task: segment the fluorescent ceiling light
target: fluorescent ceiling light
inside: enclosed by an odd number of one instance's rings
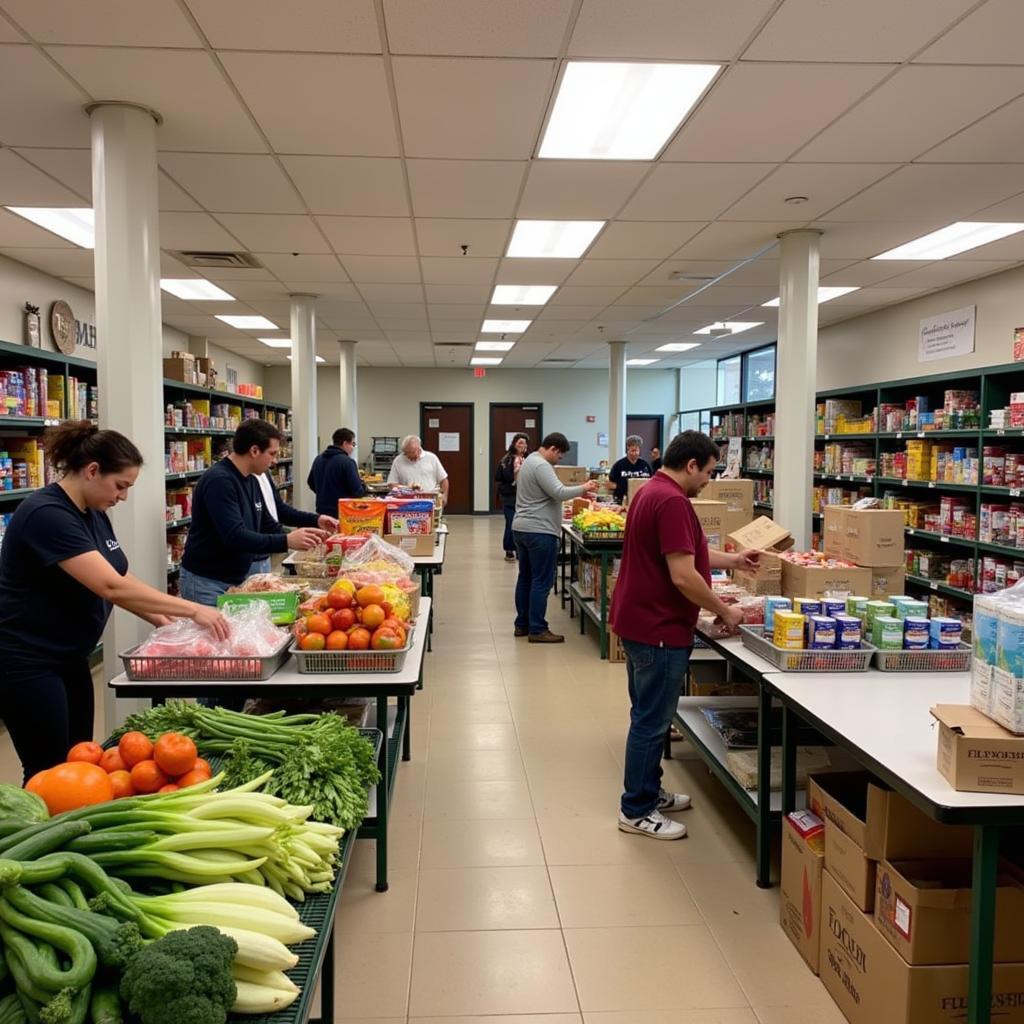
[[[538,285],[496,285],[491,300],[491,304],[498,305],[544,305],[556,290],[558,286]]]
[[[475,349],[481,351],[493,351],[506,352],[510,350],[514,347],[515,342],[509,341],[492,341],[480,340],[475,345]]]
[[[263,316],[239,315],[216,315],[217,319],[240,330],[278,330],[278,326]]]
[[[631,359],[627,359],[625,365],[628,367],[632,366],[635,367],[649,366],[660,361],[659,359],[653,358],[635,358]]]
[[[527,331],[533,320],[509,320],[487,319],[482,322],[481,333],[514,333],[518,334]]]
[[[854,291],[859,290],[859,286],[819,286],[818,291],[818,303],[819,305]],[[762,307],[780,307],[780,298],[778,297],[762,304]]]
[[[285,338],[280,339],[272,338],[261,338],[256,339],[269,348],[284,349],[290,349],[292,345],[291,338]]]
[[[957,222],[871,258],[875,260],[940,260],[998,240],[1024,230],[1024,223],[1002,222]]]
[[[234,301],[234,297],[207,280],[199,278],[189,279],[161,279],[160,284],[161,289],[184,300],[203,301]]]
[[[6,207],[8,210],[81,247],[89,249],[95,248],[94,212],[92,208],[70,208],[66,209],[48,208]]]
[[[495,366],[499,365],[503,362],[503,358],[499,357],[473,357],[470,361],[470,365],[475,366]]]
[[[318,354],[315,358],[316,363],[321,364],[326,363],[326,360]],[[292,356],[290,353],[286,358],[290,361],[292,360]]]
[[[707,335],[724,333],[726,330],[731,334],[737,334],[758,326],[762,326],[764,322],[717,322],[701,328],[694,332],[695,335]]]
[[[511,258],[578,258],[589,246],[600,230],[604,227],[605,221],[572,221],[518,220],[505,255]]]
[[[540,158],[640,160],[653,159],[713,79],[720,66],[715,64],[595,62],[573,62],[567,64],[539,153]]]
[[[670,343],[657,347],[654,351],[665,352],[683,352],[691,350],[697,347],[700,347],[701,343],[683,342]]]

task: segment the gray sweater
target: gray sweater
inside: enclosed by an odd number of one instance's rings
[[[584,486],[565,486],[559,480],[552,465],[538,452],[533,452],[524,460],[517,479],[515,515],[511,527],[516,532],[559,535],[562,521],[561,503],[580,496],[584,493]]]

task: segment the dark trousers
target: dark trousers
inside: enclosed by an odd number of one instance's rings
[[[527,628],[530,636],[547,632],[546,608],[547,598],[554,581],[558,551],[558,537],[548,534],[514,531],[513,535],[519,562],[518,576],[515,593],[516,611],[515,628]]]
[[[24,779],[64,761],[70,747],[79,742],[93,739],[94,701],[93,681],[87,658],[82,658],[33,666],[5,661],[0,689],[0,713],[23,767]]]
[[[504,504],[503,509],[505,524],[503,539],[503,549],[506,554],[511,554],[515,553],[515,545],[512,528],[512,524],[515,514],[515,505]]]

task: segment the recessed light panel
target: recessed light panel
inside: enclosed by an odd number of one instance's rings
[[[496,285],[491,300],[492,305],[533,305],[540,306],[545,304],[556,290],[558,286],[540,285]]]
[[[41,208],[7,207],[8,210],[69,241],[83,248],[95,249],[94,212],[92,208]]]
[[[480,340],[475,345],[475,349],[479,351],[490,351],[505,352],[509,351],[513,348],[515,343],[511,341],[492,341]]]
[[[315,358],[315,362],[318,364],[322,364],[326,363],[326,360],[318,354]],[[291,361],[293,357],[290,353],[286,358]]]
[[[1024,230],[1024,223],[1004,222],[957,222],[871,258],[875,260],[936,260],[943,259],[998,240]]]
[[[212,283],[202,278],[188,278],[184,279],[161,279],[160,284],[162,290],[184,300],[195,301],[234,301],[234,297]]]
[[[510,320],[488,319],[483,321],[481,329],[481,333],[512,333],[516,334],[523,333],[530,327],[532,320]]]
[[[695,343],[687,342],[685,343],[679,342],[677,343],[667,343],[656,348],[656,351],[663,352],[683,352],[691,350],[697,347],[700,347],[701,343]]]
[[[651,365],[660,361],[659,359],[653,358],[634,358],[632,359],[627,359],[625,365],[628,367],[642,367]]]
[[[256,339],[267,347],[278,349],[289,349],[293,346],[290,338],[284,338],[280,339],[272,338],[261,338]]]
[[[509,258],[577,258],[583,254],[604,225],[606,221],[570,221],[520,220],[516,223],[506,254]]]
[[[217,319],[239,330],[276,330],[280,328],[264,316],[244,315],[216,315]]]
[[[503,358],[499,357],[474,357],[470,359],[470,365],[475,366],[498,366],[503,362]]]
[[[818,291],[818,303],[819,305],[854,291],[859,290],[859,286],[819,286]],[[762,307],[780,307],[780,296],[762,304]]]

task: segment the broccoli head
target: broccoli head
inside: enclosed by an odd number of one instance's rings
[[[145,1024],[224,1024],[228,1011],[235,1001],[237,992],[231,969],[237,949],[235,941],[211,926],[198,926],[185,930],[172,932],[144,947],[131,958],[121,980],[121,995],[131,1011]]]
[[[64,988],[39,1009],[39,1024],[75,1024],[84,1020],[88,1008],[90,996],[90,986],[86,985],[83,989]]]
[[[101,952],[103,963],[107,966],[123,969],[137,953],[141,951],[144,945],[141,934],[136,924],[132,923],[122,923],[115,931],[111,940]]]

